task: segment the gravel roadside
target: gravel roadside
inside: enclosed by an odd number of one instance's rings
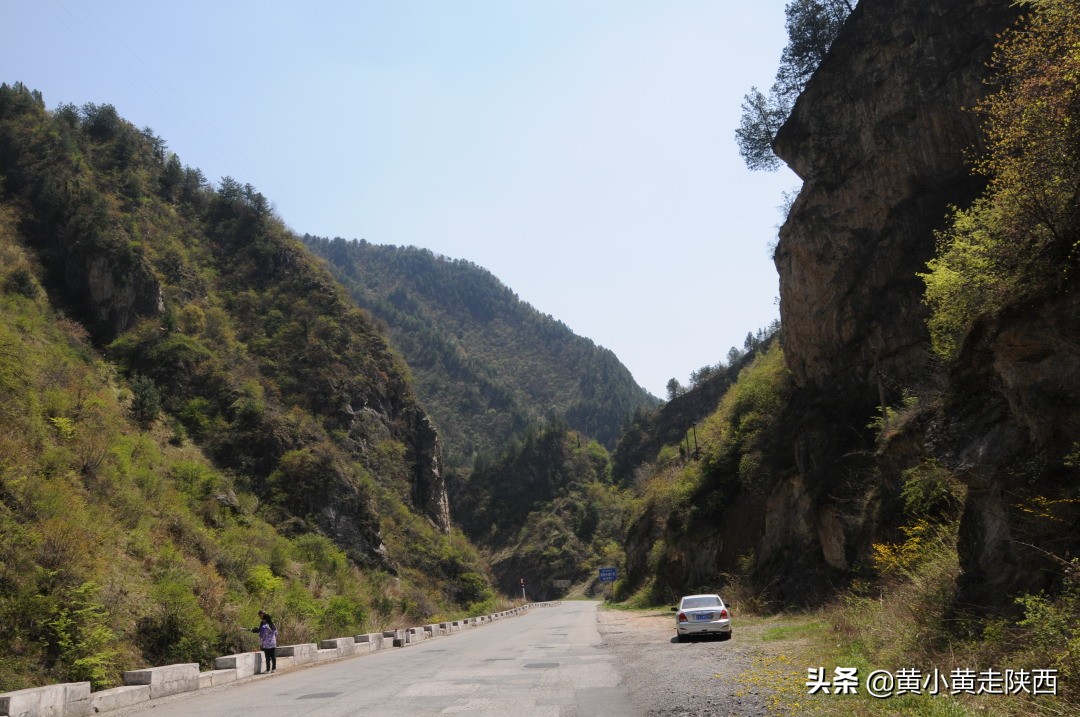
[[[709,638],[680,643],[675,641],[673,614],[669,612],[616,610],[601,608],[598,612],[598,625],[604,647],[616,656],[614,663],[630,693],[638,714],[650,717],[730,716],[753,717],[791,713],[790,703],[797,671],[783,652],[786,643],[762,641],[766,626],[761,623],[743,627],[735,620],[732,639],[724,641]],[[772,688],[781,686],[779,693]]]

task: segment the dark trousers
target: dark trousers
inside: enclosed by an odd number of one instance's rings
[[[272,647],[270,648],[262,648],[264,655],[264,671],[276,671],[276,647]]]

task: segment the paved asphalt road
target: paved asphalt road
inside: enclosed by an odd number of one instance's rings
[[[528,611],[524,614],[402,648],[387,649],[359,657],[252,678],[244,682],[158,700],[112,715],[138,715],[149,713],[154,717],[258,715],[262,717],[316,715],[323,717],[363,715],[408,716],[456,714],[473,715],[576,717],[626,717],[635,714],[612,662],[612,655],[602,649],[596,619],[597,603],[572,601]]]

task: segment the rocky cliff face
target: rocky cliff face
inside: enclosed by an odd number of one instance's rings
[[[154,276],[152,269],[145,260],[140,260],[130,267],[126,267],[107,254],[85,256],[74,253],[68,257],[64,267],[65,283],[75,305],[86,314],[86,320],[95,335],[105,343],[113,340],[140,318],[161,315],[165,309],[161,286]]]
[[[861,0],[780,132],[774,148],[805,181],[782,232],[775,259],[779,272],[785,357],[801,390],[797,400],[818,413],[794,430],[792,471],[781,470],[768,500],[758,568],[787,597],[797,588],[788,571],[793,555],[812,556],[822,575],[837,574],[889,530],[888,494],[905,462],[935,458],[969,486],[957,549],[963,571],[957,603],[1008,610],[1016,593],[1044,588],[1078,546],[1075,440],[1080,433],[1079,301],[1069,294],[1043,297],[978,326],[946,373],[937,377],[942,406],[925,408],[922,418],[864,467],[854,465],[851,455],[874,453],[864,426],[882,402],[895,406],[902,391],[927,381],[928,341],[919,273],[934,253],[934,230],[943,226],[949,205],[966,206],[982,190],[967,161],[979,144],[977,117],[969,110],[986,91],[987,62],[998,34],[1013,23],[1017,10],[1004,0],[933,2]],[[858,512],[844,507],[860,490],[865,497]],[[843,475],[860,476],[845,491]]]
[[[977,327],[967,341],[959,361],[949,377],[949,404],[929,431],[928,446],[969,487],[957,550],[963,570],[959,598],[965,603],[1003,609],[1010,608],[1010,596],[1050,587],[1063,567],[1061,563],[1080,551],[1080,487],[1075,440],[1080,434],[1080,364],[1075,360],[1080,350],[1080,297],[1066,294],[1020,308]]]
[[[790,458],[775,461],[776,484],[763,502],[766,514],[758,554],[758,575],[789,602],[808,585],[822,592],[853,563],[865,559],[870,544],[888,530],[889,460],[901,463],[912,456],[885,456],[871,462],[873,435],[865,428],[881,403],[896,405],[904,389],[925,379],[929,346],[919,273],[934,253],[934,230],[943,227],[950,204],[967,205],[982,189],[967,160],[979,141],[977,117],[967,110],[988,90],[984,82],[995,37],[1013,22],[1015,11],[1006,0],[967,0],[960,2],[900,0],[861,0],[776,138],[775,150],[805,182],[781,232],[775,260],[779,272],[784,354],[799,390],[789,410],[794,427]],[[966,518],[970,557],[1004,533]],[[976,498],[968,508],[986,519],[994,507]],[[924,441],[916,436],[906,441],[904,451],[923,451]]]
[[[421,511],[444,533],[449,533],[451,526],[448,492],[443,466],[443,453],[439,436],[429,417],[418,409],[411,413],[410,418],[414,428],[411,432],[413,439],[411,462],[413,466],[413,480],[412,501],[415,507]]]
[[[878,403],[877,374],[893,387],[919,369],[928,343],[921,282],[916,276],[934,252],[933,230],[943,226],[949,204],[966,205],[981,189],[965,157],[979,141],[977,119],[968,109],[987,91],[983,81],[996,35],[1009,25],[1014,13],[1007,0],[967,0],[960,2],[901,0],[861,0],[828,55],[809,82],[779,134],[774,149],[805,182],[780,235],[775,260],[780,277],[780,305],[786,358],[799,385],[854,392],[869,406]]]

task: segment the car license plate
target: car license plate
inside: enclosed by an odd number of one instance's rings
[[[707,621],[712,620],[714,614],[710,613],[695,613],[695,619],[699,621]]]

